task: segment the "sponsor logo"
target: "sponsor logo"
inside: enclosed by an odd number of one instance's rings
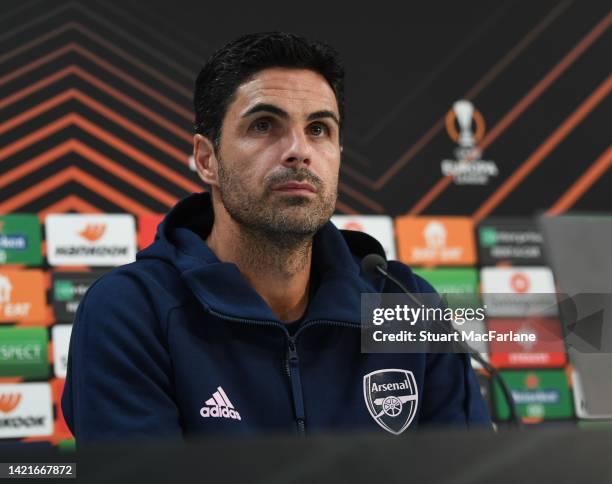
[[[20,234],[4,235],[0,234],[0,249],[5,250],[9,249],[12,250],[25,250],[28,244],[27,236]]]
[[[48,359],[47,354],[48,340],[48,336],[46,328],[40,327],[29,328],[16,327],[0,328],[0,377],[44,377],[48,376]]]
[[[473,226],[470,219],[463,217],[438,217],[434,218],[405,216],[396,218],[397,233],[400,259],[409,264],[429,266],[438,265],[470,265],[475,263],[475,244],[472,230]]]
[[[423,232],[424,237],[428,248],[432,250],[439,250],[445,248],[446,245],[447,233],[444,225],[437,221],[433,220],[427,224]]]
[[[485,131],[485,123],[484,118],[471,102],[466,100],[458,100],[448,112],[445,119],[445,124],[448,135],[457,145],[454,154],[454,159],[446,159],[441,162],[441,171],[443,176],[451,176],[455,184],[462,185],[487,185],[490,178],[498,175],[499,169],[494,161],[481,159],[482,152],[475,146],[483,138]]]
[[[482,298],[487,307],[487,313],[489,317],[545,317],[556,316],[558,312],[554,281],[551,270],[546,267],[523,267],[519,268],[501,267],[486,267],[481,270]]]
[[[10,394],[0,394],[0,412],[7,413],[12,412],[17,406],[21,400],[21,394]]]
[[[135,231],[134,220],[131,215],[123,214],[95,215],[69,214],[48,215],[45,222],[47,234],[48,256],[50,265],[74,265],[111,266],[125,264],[131,262],[135,259]]]
[[[54,298],[59,301],[65,301],[73,299],[75,296],[82,297],[85,293],[89,286],[86,284],[78,283],[68,280],[57,280],[54,284]]]
[[[545,414],[545,410],[544,405],[557,405],[561,399],[560,391],[556,389],[537,389],[541,382],[536,374],[528,374],[525,379],[525,386],[528,388],[524,390],[518,389],[513,389],[512,394],[516,404],[526,405],[526,416],[531,417],[542,418]]]
[[[16,214],[18,215],[10,215],[0,216],[0,263],[5,264],[15,264],[38,265],[42,262],[41,241],[41,234],[39,221],[37,215]]]
[[[551,293],[555,291],[554,279],[549,268],[545,267],[521,267],[520,269],[512,268],[496,267],[494,268],[483,268],[481,272],[481,278],[483,285],[483,292],[512,293]]]
[[[572,399],[565,371],[561,369],[559,370],[509,371],[502,371],[501,375],[507,384],[517,405],[519,414],[528,419],[550,419],[567,418],[573,416]],[[494,381],[495,396],[494,400],[497,414],[500,419],[508,419],[509,410],[501,394],[501,387]]]
[[[494,246],[497,242],[497,232],[495,228],[491,227],[483,227],[479,232],[479,237],[480,244],[484,247],[489,248]]]
[[[224,418],[228,419],[241,420],[241,416],[229,399],[220,385],[214,393],[213,392],[212,398],[208,399],[200,410],[200,415],[204,418]]]
[[[104,234],[106,230],[106,225],[102,223],[97,224],[95,223],[85,225],[87,226],[77,234],[81,236],[81,237],[90,242],[95,242],[99,240]]]
[[[543,252],[543,237],[532,220],[518,218],[514,219],[494,218],[489,218],[479,225],[478,230],[479,256],[481,265],[495,265],[501,262],[510,263],[514,265],[538,265],[544,263]]]
[[[44,322],[46,305],[45,282],[43,271],[38,270],[0,270],[0,322]]]
[[[510,288],[516,293],[523,293],[528,292],[530,286],[530,282],[528,276],[520,272],[516,272],[510,276]]]
[[[104,274],[104,271],[97,270],[89,272],[56,272],[52,273],[52,302],[56,320],[60,322],[72,322],[81,301],[89,287],[100,277]]]
[[[44,436],[51,435],[53,431],[53,417],[50,385],[46,383],[24,383],[22,384],[0,384],[0,438],[17,438],[33,436]]]
[[[383,369],[369,373],[363,377],[363,387],[365,403],[370,414],[376,423],[386,431],[396,435],[401,434],[412,422],[416,414],[418,403],[418,391],[413,373],[407,370],[399,369]]]

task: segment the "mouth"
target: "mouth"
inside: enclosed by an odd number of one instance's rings
[[[306,195],[304,196],[313,195],[316,193],[316,189],[310,184],[305,182],[288,182],[286,183],[280,184],[273,187],[273,191],[283,193],[294,195]]]

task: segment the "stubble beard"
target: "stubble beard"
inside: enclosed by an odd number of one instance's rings
[[[219,160],[218,170],[220,198],[227,212],[240,226],[245,236],[273,246],[277,249],[288,250],[297,249],[306,245],[310,247],[314,234],[328,222],[334,210],[337,196],[337,181],[328,190],[321,180],[306,169],[294,169],[288,168],[281,172],[275,172],[264,180],[264,190],[261,195],[245,190],[238,176],[225,168],[223,161]],[[278,196],[270,187],[290,181],[306,181],[316,188],[316,195],[314,199],[298,196]]]

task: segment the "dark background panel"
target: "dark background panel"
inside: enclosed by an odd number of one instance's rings
[[[485,151],[482,158],[495,161],[501,173],[483,186],[459,186],[452,183],[414,213],[472,215],[486,201],[609,74],[610,8],[609,1],[483,1],[456,2],[444,1],[363,4],[263,2],[131,1],[27,1],[5,0],[0,17],[0,74],[0,98],[8,100],[22,90],[33,90],[19,101],[0,104],[1,124],[71,88],[76,88],[185,154],[182,165],[147,142],[74,99],[0,134],[2,147],[14,143],[71,112],[79,113],[196,184],[197,177],[185,167],[191,150],[191,94],[198,69],[214,50],[241,33],[271,30],[292,31],[331,43],[340,53],[347,69],[347,119],[344,157],[341,171],[340,212],[407,214],[441,179],[440,161],[452,157],[455,147],[441,121],[457,99],[469,98],[486,121],[487,133],[571,52],[599,27],[599,33]],[[526,216],[550,207],[609,145],[610,107],[606,98],[491,213]],[[152,121],[122,100],[74,74],[35,90],[41,81],[73,65],[177,127],[174,133]],[[184,193],[100,139],[80,133],[78,139],[178,197]],[[599,195],[609,191],[610,176],[605,173],[575,204],[585,211],[612,211],[612,198]],[[63,136],[52,136],[0,160],[0,177],[11,173],[27,156],[35,156],[67,139]],[[30,186],[36,176],[17,180],[0,190],[0,205]],[[146,206],[159,209],[159,201],[118,181],[115,185]],[[40,60],[72,45],[96,55],[95,59],[73,49],[46,63]],[[72,183],[61,187],[63,197],[79,185]],[[31,207],[43,210],[44,196]],[[54,171],[70,162],[70,157],[64,157]],[[99,172],[99,179],[108,180],[114,177]]]

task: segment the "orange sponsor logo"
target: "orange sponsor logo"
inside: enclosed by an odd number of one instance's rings
[[[473,265],[476,260],[476,254],[472,221],[466,217],[421,217],[405,216],[396,218],[396,230],[400,261],[409,264],[423,266],[451,265]]]
[[[100,223],[88,223],[84,229],[77,234],[90,242],[94,242],[98,240],[102,237],[105,232],[106,228],[106,224]]]
[[[46,319],[46,293],[45,276],[43,271],[35,269],[31,270],[0,270],[0,322],[33,323],[44,323]]]
[[[8,413],[14,410],[19,404],[21,400],[22,396],[21,394],[0,394],[0,410],[4,413]]]

